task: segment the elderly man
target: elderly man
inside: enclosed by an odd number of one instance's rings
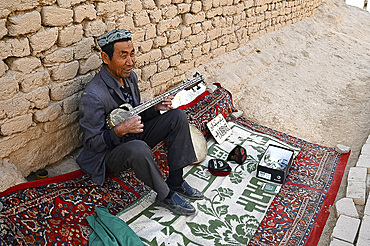
[[[139,115],[134,116],[127,119],[112,128],[106,126],[107,115],[114,109],[126,102],[136,108],[140,103],[140,93],[138,87],[138,78],[133,69],[135,61],[135,50],[131,38],[131,32],[123,30],[113,30],[97,38],[97,42],[102,50],[101,54],[103,65],[100,71],[87,85],[81,97],[80,110],[80,124],[84,134],[83,140],[84,146],[82,151],[76,161],[83,171],[91,176],[92,180],[100,185],[104,183],[106,170],[118,173],[131,167],[136,176],[157,193],[156,203],[179,215],[191,215],[195,214],[195,209],[184,197],[191,199],[203,199],[203,193],[191,187],[183,178],[183,168],[197,160],[193,147],[186,115],[180,110],[172,108],[171,97],[167,97],[160,103],[148,109]],[[169,176],[165,182],[152,156],[152,148],[166,137],[168,141],[168,156]],[[161,115],[160,111],[167,111]]]

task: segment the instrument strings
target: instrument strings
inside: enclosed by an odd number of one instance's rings
[[[171,90],[166,92],[155,98],[143,104],[139,105],[132,110],[132,115],[136,115],[140,113],[154,105],[162,101],[165,97],[175,94],[175,93],[193,85],[194,84],[201,81],[202,79],[201,75],[199,78],[199,76],[191,80],[188,80],[181,85]]]

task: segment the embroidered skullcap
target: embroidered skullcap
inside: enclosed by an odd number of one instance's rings
[[[97,42],[98,44],[101,48],[106,45],[114,42],[118,40],[126,39],[131,40],[132,36],[130,31],[124,30],[112,30],[104,34],[97,38]]]
[[[245,161],[247,157],[247,153],[244,147],[240,146],[241,145],[236,145],[233,150],[229,153],[227,160],[230,161],[234,161],[241,165],[242,165],[244,161]]]

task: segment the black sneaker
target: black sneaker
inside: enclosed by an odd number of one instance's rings
[[[192,187],[185,181],[180,185],[182,186],[172,187],[174,186],[169,186],[170,189],[176,192],[180,195],[186,198],[194,200],[199,200],[204,198],[204,194],[198,190]]]
[[[175,214],[189,216],[195,214],[196,211],[194,207],[186,200],[180,196],[175,192],[174,193],[170,198],[164,199],[163,201],[159,201],[156,197],[155,203],[160,206],[164,207],[168,209]]]

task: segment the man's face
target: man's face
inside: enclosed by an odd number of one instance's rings
[[[102,58],[105,64],[107,69],[119,82],[123,83],[122,78],[126,78],[129,77],[130,73],[133,68],[135,61],[135,52],[132,41],[125,41],[121,42],[114,43],[114,52],[111,61],[106,53],[102,52]]]

